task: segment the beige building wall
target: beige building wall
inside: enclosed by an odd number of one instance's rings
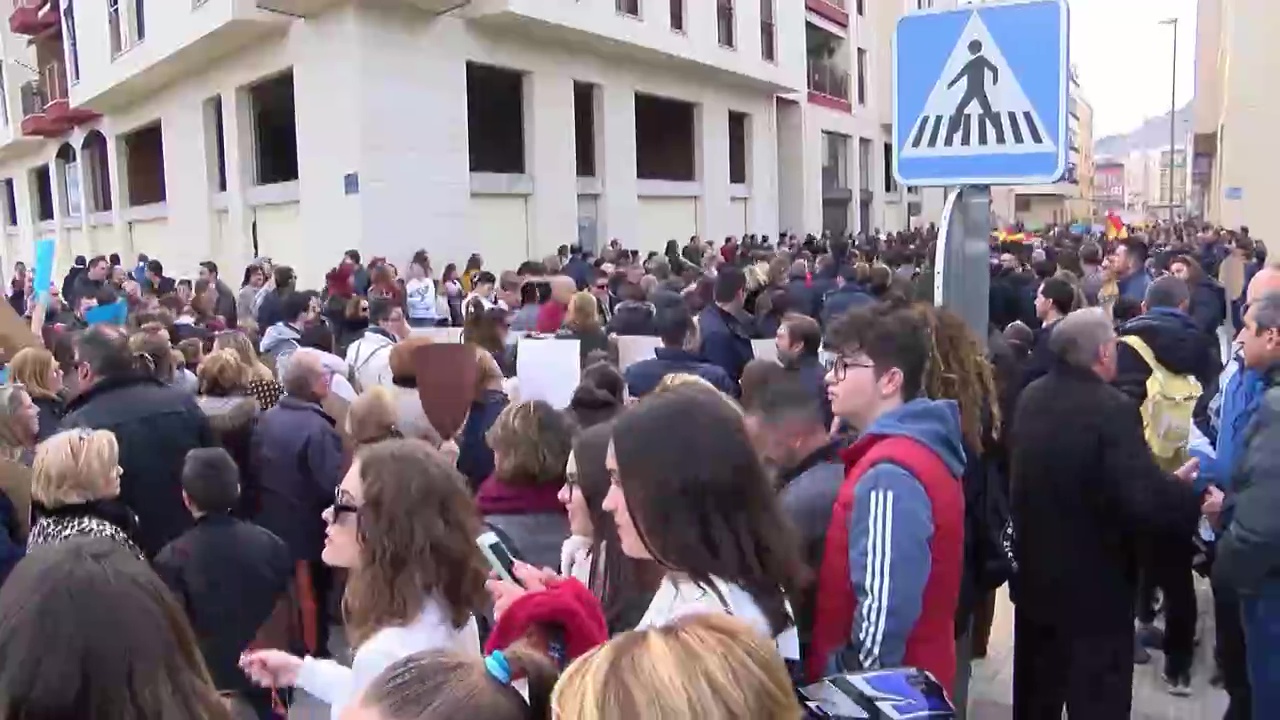
[[[1277,74],[1280,70],[1280,44],[1275,43],[1280,31],[1280,4],[1270,0],[1199,0],[1197,17],[1196,80],[1194,107],[1194,154],[1207,171],[1193,179],[1194,191],[1203,192],[1205,216],[1208,221],[1232,227],[1248,224],[1254,236],[1264,238],[1280,237],[1280,216],[1274,212],[1275,198],[1280,188],[1274,153],[1276,128],[1280,127],[1280,99],[1274,91]]]

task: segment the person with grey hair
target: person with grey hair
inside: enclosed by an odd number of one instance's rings
[[[1164,377],[1175,376],[1196,380],[1200,388],[1211,388],[1221,368],[1220,347],[1215,339],[1202,332],[1188,312],[1191,295],[1187,282],[1170,274],[1154,280],[1146,290],[1142,315],[1122,324],[1119,330],[1120,341],[1116,352],[1117,372],[1114,385],[1131,398],[1143,413],[1154,413],[1155,409],[1145,407],[1153,374],[1159,384]],[[1136,661],[1147,661],[1146,647],[1162,648],[1165,662],[1163,676],[1169,693],[1185,697],[1191,693],[1191,678],[1197,610],[1192,570],[1195,547],[1187,536],[1163,535],[1149,538],[1142,557],[1142,580],[1138,603],[1139,647],[1135,648]],[[1185,447],[1172,455],[1156,458],[1166,470],[1172,470],[1190,457]],[[1155,589],[1163,591],[1165,626],[1163,633],[1155,627]],[[1186,434],[1190,436],[1190,411],[1198,398],[1186,397],[1188,408]],[[1144,415],[1143,421],[1149,425],[1158,419]]]
[[[1280,428],[1280,292],[1270,292],[1251,304],[1245,314],[1239,337],[1244,368],[1264,373],[1265,392],[1250,426],[1231,499],[1229,517],[1223,517],[1226,529],[1218,543],[1213,582],[1238,594],[1254,717],[1259,717],[1280,705],[1280,604],[1280,506]]]
[[[251,456],[254,476],[259,481],[260,503],[253,520],[285,541],[290,550],[292,560],[299,568],[299,577],[309,579],[314,598],[320,598],[316,609],[317,647],[323,649],[328,624],[323,600],[329,588],[331,573],[320,560],[325,540],[325,524],[320,514],[334,502],[334,494],[343,474],[344,460],[342,441],[333,418],[320,406],[330,394],[329,372],[315,353],[297,352],[284,369],[282,381],[286,394],[277,405],[261,416],[253,433]]]
[[[1144,439],[1142,421],[1135,402],[1110,384],[1116,376],[1117,336],[1105,312],[1097,307],[1072,312],[1055,326],[1049,343],[1057,362],[1046,376],[1030,384],[1020,396],[1014,415],[1011,449],[1011,498],[1018,599],[1015,621],[1014,718],[1060,717],[1065,704],[1073,717],[1128,718],[1132,702],[1135,582],[1131,566],[1137,536],[1155,532],[1191,538],[1201,513],[1201,496],[1190,485],[1195,469],[1193,462],[1171,475],[1160,468]]]

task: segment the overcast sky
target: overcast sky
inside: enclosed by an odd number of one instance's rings
[[[1094,109],[1094,138],[1126,132],[1140,125],[1144,120],[1167,112],[1170,105],[1170,85],[1172,70],[1172,29],[1158,24],[1164,18],[1177,17],[1177,104],[1180,108],[1194,95],[1194,67],[1196,0],[1069,0],[1071,15],[1071,61],[1076,66],[1083,93]]]

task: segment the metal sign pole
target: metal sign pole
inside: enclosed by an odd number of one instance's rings
[[[935,251],[934,268],[934,297],[936,306],[944,307],[962,317],[978,339],[986,346],[989,322],[989,291],[990,283],[989,246],[992,196],[988,186],[962,186],[949,197],[943,211],[941,227]]]

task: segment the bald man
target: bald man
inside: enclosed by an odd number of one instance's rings
[[[1242,455],[1245,442],[1245,432],[1261,401],[1265,387],[1262,372],[1242,367],[1238,337],[1232,348],[1232,357],[1218,380],[1218,394],[1208,401],[1207,412],[1193,424],[1190,451],[1201,460],[1199,485],[1216,485],[1230,496],[1234,465]],[[1224,687],[1230,698],[1230,707],[1225,717],[1253,718],[1250,697],[1250,688],[1245,657],[1245,642],[1240,620],[1239,600],[1232,589],[1215,582],[1213,586],[1216,622],[1216,656]],[[1253,277],[1246,290],[1246,304],[1254,303],[1266,295],[1280,291],[1280,261],[1272,260]],[[1221,522],[1224,527],[1230,519],[1224,515]]]

